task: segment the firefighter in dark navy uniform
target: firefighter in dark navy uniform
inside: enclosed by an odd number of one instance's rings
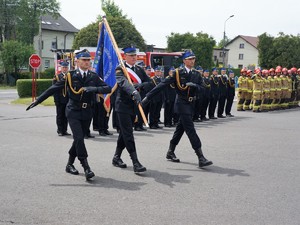
[[[212,74],[210,78],[211,91],[210,92],[211,97],[210,100],[209,107],[208,111],[209,119],[217,119],[217,117],[215,117],[215,112],[216,108],[219,98],[220,95],[219,90],[219,81],[218,72],[217,68],[213,68],[212,70]]]
[[[164,92],[164,126],[167,127],[172,127],[174,124],[175,123],[174,118],[174,104],[176,95],[175,86],[172,84],[168,86],[167,87]],[[175,70],[174,66],[169,69],[169,76],[170,74],[172,75]]]
[[[161,93],[157,95],[151,100],[149,112],[149,121],[150,129],[159,129],[163,128],[158,125],[159,124],[160,112],[163,104],[163,100],[164,96],[162,95],[164,94],[162,91]],[[151,78],[151,89],[152,89],[158,85],[162,80],[162,71],[160,66],[156,66],[154,69],[156,75]]]
[[[218,103],[217,114],[218,118],[225,118],[225,116],[223,115],[225,107],[225,104],[227,96],[227,90],[228,92],[227,85],[228,77],[226,73],[226,69],[224,68],[221,69],[221,74],[219,76],[219,96]]]
[[[200,110],[201,120],[203,121],[207,121],[210,119],[206,117],[208,106],[209,106],[210,98],[211,87],[209,74],[209,70],[204,70],[203,79],[203,87],[204,87],[201,104],[200,106]]]
[[[235,93],[235,85],[234,72],[231,70],[229,70],[229,76],[227,82],[227,97],[226,101],[225,112],[227,117],[233,117],[235,116],[231,114],[231,110],[234,99]]]
[[[69,151],[69,159],[66,168],[66,172],[75,175],[79,174],[73,164],[77,156],[84,169],[86,180],[88,180],[96,175],[91,170],[87,160],[88,155],[84,141],[84,136],[93,114],[91,106],[92,101],[95,94],[96,93],[106,94],[111,92],[111,88],[95,73],[89,70],[91,56],[87,50],[76,55],[78,62],[78,69],[71,71],[67,74],[66,79],[57,82],[40,95],[38,99],[29,106],[26,110],[29,110],[42,102],[57,91],[67,87],[69,99],[66,109],[66,113],[73,136],[73,143]]]
[[[133,134],[133,125],[136,114],[136,105],[141,102],[141,97],[137,89],[139,84],[150,81],[150,78],[145,73],[137,73],[133,74],[132,71],[137,71],[134,69],[137,58],[136,49],[134,46],[130,46],[123,49],[125,56],[125,61],[124,63],[126,68],[119,66],[116,69],[116,79],[118,86],[116,93],[115,110],[116,110],[120,131],[117,142],[116,150],[114,156],[112,160],[112,164],[117,167],[124,168],[128,166],[121,160],[121,155],[124,149],[126,148],[132,160],[134,173],[137,173],[146,171],[146,169],[138,160],[134,137]],[[130,78],[134,82],[135,87],[130,83],[125,75],[124,69],[127,69],[132,74],[129,74]]]
[[[207,166],[212,164],[212,162],[206,159],[203,154],[202,149],[202,145],[199,137],[196,132],[192,118],[193,114],[193,107],[197,92],[201,89],[201,79],[199,72],[194,69],[192,69],[194,65],[195,61],[195,54],[190,50],[188,50],[183,53],[182,58],[184,64],[182,68],[176,69],[172,75],[168,77],[149,92],[143,100],[141,105],[147,105],[155,95],[161,92],[161,90],[171,84],[174,84],[177,93],[174,108],[179,117],[179,121],[176,127],[176,129],[170,142],[169,149],[167,153],[166,158],[174,162],[181,162],[176,156],[174,151],[185,131],[195,152],[198,157],[199,163],[199,167]]]
[[[66,93],[62,90],[58,90],[58,91],[53,94],[55,95],[53,95],[56,108],[56,116],[57,132],[59,136],[70,135],[67,131],[68,123],[68,121],[65,112],[66,107],[68,100],[68,94]],[[54,84],[59,81],[64,80],[69,68],[67,67],[69,66],[68,62],[62,62],[60,63],[61,67],[61,73],[54,76],[52,84]]]

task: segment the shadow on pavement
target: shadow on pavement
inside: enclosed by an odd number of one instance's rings
[[[92,179],[94,180],[86,181],[86,183],[78,184],[50,184],[50,186],[57,187],[89,187],[108,188],[114,188],[124,190],[133,191],[137,191],[141,189],[141,186],[143,186],[147,183],[141,182],[130,182],[117,180],[110,178],[105,178],[96,176]]]
[[[147,178],[154,178],[155,182],[165,185],[166,185],[172,188],[175,186],[175,183],[185,183],[187,184],[191,182],[188,179],[193,176],[187,175],[175,175],[165,172],[163,172],[155,170],[150,170],[148,169],[146,173],[142,174],[138,174],[136,175],[141,176]],[[130,168],[131,170],[133,169],[131,168]]]
[[[213,165],[207,167],[199,168],[198,165],[197,163],[181,162],[180,163],[182,164],[193,165],[197,167],[198,167],[198,169],[172,169],[175,170],[194,171],[198,171],[208,173],[213,173],[227,175],[228,177],[239,176],[249,177],[251,175],[247,173],[246,174],[245,170],[241,170],[229,168],[225,168]]]

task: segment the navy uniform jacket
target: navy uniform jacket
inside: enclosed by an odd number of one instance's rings
[[[132,98],[132,94],[135,90],[135,88],[131,85],[127,79],[126,75],[124,73],[121,66],[119,65],[116,69],[116,81],[118,85],[118,87],[116,91],[116,95],[115,108],[116,112],[125,113],[129,114],[134,115],[136,114],[135,103]],[[150,82],[150,78],[146,75],[145,71],[139,66],[135,65],[135,71],[143,83],[145,82],[146,83]],[[125,65],[127,67],[128,67],[126,63]]]
[[[211,87],[210,78],[208,77],[203,77],[203,84],[204,88],[203,95],[205,98],[210,98]]]
[[[162,80],[160,77],[157,77],[155,76],[151,78],[151,90],[157,86]],[[164,93],[162,92],[153,97],[151,101],[157,103],[157,102],[161,102],[163,101]]]
[[[172,76],[167,77],[159,84],[146,95],[149,100],[150,100],[163,89],[171,84],[175,85],[176,95],[175,104],[174,108],[174,112],[180,114],[187,114],[192,115],[193,113],[193,104],[197,93],[201,88],[201,84],[202,80],[200,75],[199,72],[193,69],[188,74],[185,68],[180,68],[178,69],[177,69],[179,73],[179,83],[177,82],[176,77],[176,71],[174,71]],[[187,82],[192,82],[196,84],[196,87],[186,87],[185,83],[189,83]]]
[[[235,79],[233,78],[228,78],[227,85],[228,91],[227,95],[228,93],[228,96],[235,96]]]
[[[219,78],[219,90],[220,96],[225,97],[227,96],[227,79],[228,81],[227,75],[220,75]]]
[[[106,94],[111,92],[111,87],[106,84],[97,74],[89,70],[88,70],[86,79],[84,80],[79,70],[70,71],[71,77],[71,87],[67,81],[67,89],[69,97],[69,101],[66,107],[66,114],[67,118],[70,118],[83,120],[87,120],[91,119],[93,115],[91,106],[95,93],[91,92],[83,92],[79,94],[75,94],[71,89],[72,86],[73,91],[78,91],[80,88],[92,86],[93,87],[100,87],[98,93]],[[59,81],[54,84],[41,94],[37,100],[37,103],[41,103],[50,96],[54,94],[56,91],[61,90],[65,87],[65,78],[64,80]]]
[[[211,89],[211,98],[217,98],[218,100],[219,96],[219,78],[217,76],[211,75],[210,79]]]
[[[68,97],[68,93],[64,93],[64,92],[63,88],[62,90],[59,90],[53,94],[55,104],[67,104],[69,98]],[[53,84],[58,83],[56,82],[61,81],[65,79],[65,74],[61,73],[57,75],[54,75],[54,77],[52,83]]]

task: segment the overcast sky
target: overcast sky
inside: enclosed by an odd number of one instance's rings
[[[158,47],[167,47],[166,37],[173,32],[182,34],[187,32],[196,33],[201,31],[210,35],[218,42],[223,38],[224,26],[225,21],[229,16],[235,15],[226,22],[226,35],[231,39],[238,35],[257,36],[265,32],[275,37],[280,32],[296,35],[300,33],[300,0],[253,0],[249,1],[239,0],[217,0],[213,1],[193,0],[186,1],[184,0],[126,0],[115,0],[114,2],[123,10],[123,14],[127,14],[128,18],[131,18],[137,29],[143,36],[147,44],[152,44]],[[77,28],[80,29],[95,21],[101,10],[101,0],[88,0],[84,1],[80,0],[59,0],[61,8],[60,14]]]

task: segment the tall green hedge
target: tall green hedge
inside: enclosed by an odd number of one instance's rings
[[[32,95],[32,80],[30,79],[18,79],[16,84],[17,88],[17,91],[20,98],[29,97],[33,96]],[[37,79],[37,96],[38,96],[52,85],[52,79]]]

